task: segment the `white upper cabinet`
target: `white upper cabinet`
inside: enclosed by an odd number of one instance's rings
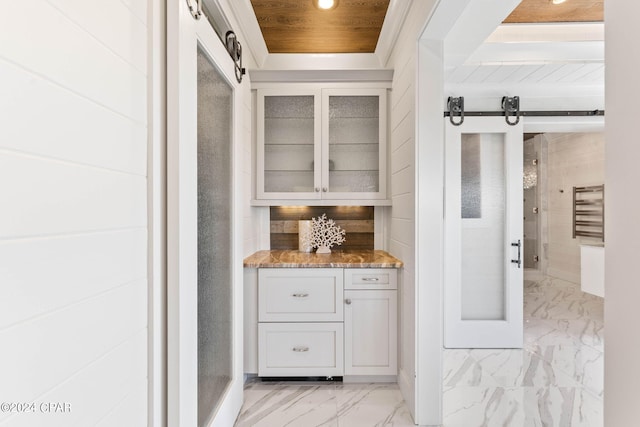
[[[387,109],[386,88],[294,88],[281,85],[277,87],[257,89],[257,104],[256,199],[253,203],[260,205],[279,204],[283,205],[292,204],[324,205],[335,204],[358,204],[387,205]]]

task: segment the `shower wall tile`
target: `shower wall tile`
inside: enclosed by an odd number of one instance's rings
[[[548,198],[547,218],[548,222],[548,274],[556,277],[576,283],[580,282],[580,243],[600,243],[599,239],[581,237],[572,239],[572,220],[573,208],[572,187],[577,186],[599,185],[604,183],[604,133],[560,133],[543,135],[548,144],[547,170]]]

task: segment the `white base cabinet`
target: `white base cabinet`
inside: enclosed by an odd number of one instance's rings
[[[397,290],[345,290],[344,328],[345,348],[344,359],[345,375],[397,375]]]
[[[263,377],[282,376],[349,376],[388,377],[397,375],[397,273],[396,269],[338,268],[261,268],[258,272],[258,375]]]

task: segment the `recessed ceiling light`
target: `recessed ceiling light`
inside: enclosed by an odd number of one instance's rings
[[[550,1],[554,4],[560,4],[565,2],[567,0],[552,0]]]
[[[314,4],[320,9],[325,10],[329,10],[335,8],[337,5],[337,0],[314,0]]]

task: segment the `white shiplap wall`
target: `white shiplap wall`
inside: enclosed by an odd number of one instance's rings
[[[243,230],[243,254],[245,257],[251,254],[257,250],[259,237],[256,225],[257,221],[257,208],[251,206],[253,174],[252,149],[253,100],[251,88],[251,84],[249,76],[245,74],[241,88],[243,92],[242,143],[242,149],[243,157],[242,161],[243,169]]]
[[[0,426],[146,425],[147,415],[147,36],[147,0],[82,2],[77,0],[36,0],[29,2],[1,2],[0,7],[0,243],[0,400],[4,402],[58,402],[71,404],[71,412],[63,414],[41,413],[37,405],[35,414],[0,413]]]
[[[415,261],[415,186],[414,182],[415,166],[415,76],[415,56],[407,55],[395,70],[391,100],[391,195],[392,201],[389,252],[404,261],[404,268],[401,272],[399,299],[399,381],[401,388],[409,390],[414,388],[415,374],[415,284],[416,280]],[[403,392],[406,397],[414,392]]]
[[[412,414],[414,406],[417,367],[416,354],[416,292],[417,280],[415,255],[417,242],[415,222],[416,224],[416,104],[417,40],[434,3],[414,2],[400,33],[388,65],[394,69],[391,97],[390,126],[390,164],[392,205],[389,232],[389,251],[404,262],[404,267],[401,271],[399,294],[399,373],[398,382]]]

